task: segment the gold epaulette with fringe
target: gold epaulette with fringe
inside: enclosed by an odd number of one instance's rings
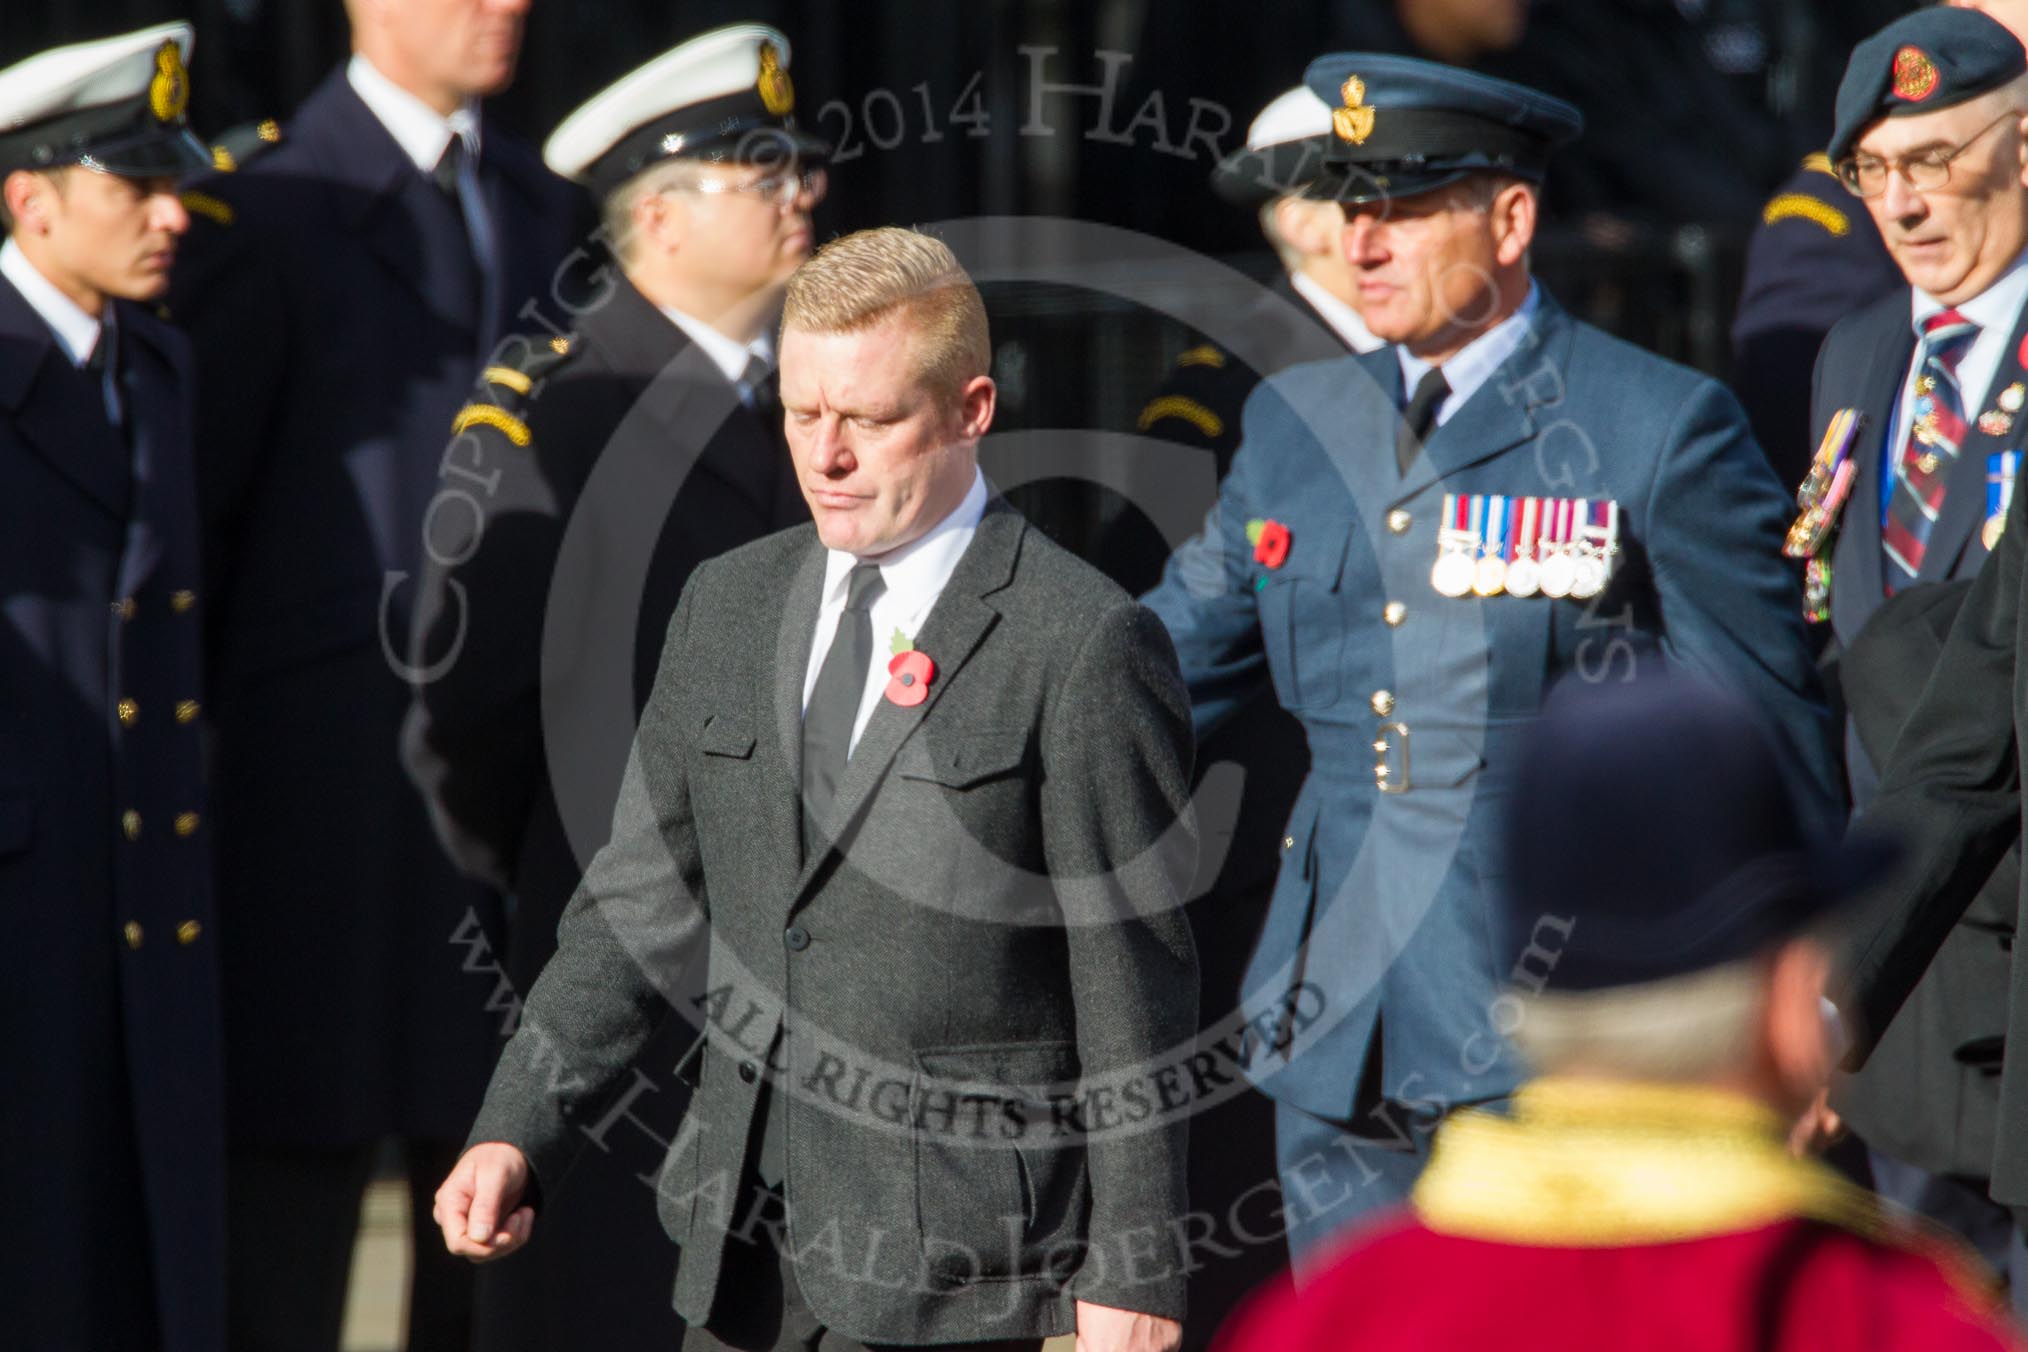
[[[1212,410],[1196,400],[1183,396],[1167,395],[1155,398],[1141,411],[1137,423],[1139,430],[1147,431],[1164,419],[1174,418],[1189,422],[1208,438],[1218,438],[1224,429],[1223,420]]]
[[[473,403],[460,410],[453,420],[452,435],[458,435],[478,426],[489,426],[501,431],[516,447],[527,447],[532,439],[528,426],[522,419],[493,404]]]

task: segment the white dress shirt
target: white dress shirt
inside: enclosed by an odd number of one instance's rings
[[[877,559],[885,588],[870,607],[873,641],[872,663],[855,722],[851,746],[855,748],[888,684],[888,665],[894,654],[893,641],[896,633],[913,640],[971,542],[989,499],[983,475],[975,470],[974,481],[960,505],[918,540]],[[805,712],[824,660],[835,637],[847,596],[848,575],[863,560],[845,551],[827,551],[821,604],[802,694]]]
[[[1353,352],[1362,354],[1376,351],[1387,344],[1371,332],[1357,312],[1349,305],[1301,270],[1288,273],[1292,287],[1321,315]]]
[[[363,54],[354,53],[345,69],[349,85],[422,174],[433,175],[453,135],[464,140],[464,155],[459,174],[459,198],[474,251],[490,289],[496,258],[493,229],[476,173],[483,145],[478,100],[470,98],[446,117],[412,93],[389,80]]]
[[[74,366],[81,367],[89,360],[100,339],[103,327],[102,322],[79,307],[31,263],[13,238],[9,237],[0,246],[0,275],[8,280],[50,328],[66,357]]]
[[[2003,359],[2024,301],[2028,299],[2028,253],[2024,253],[2002,276],[1978,296],[1955,307],[1969,321],[1980,326],[1978,333],[1957,364],[1956,371],[1966,423],[1975,425],[1987,405],[1993,380]],[[1896,464],[1907,441],[1914,416],[1914,383],[1923,358],[1922,327],[1925,321],[1949,308],[1929,294],[1911,286],[1911,323],[1918,342],[1904,378],[1893,434],[1886,447],[1884,482],[1890,493]]]
[[[35,267],[11,236],[0,244],[0,271],[49,327],[58,345],[73,366],[83,368],[102,341],[107,341],[112,313],[109,300],[106,319],[95,318],[81,308]],[[103,373],[101,394],[109,419],[116,424],[122,420],[123,400],[114,363],[108,362]]]
[[[673,307],[658,306],[659,311],[686,334],[725,376],[728,382],[739,388],[743,401],[751,394],[746,381],[749,362],[757,360],[767,369],[773,370],[775,359],[772,335],[765,330],[749,343],[741,343],[705,322]]]
[[[1446,423],[1520,346],[1540,306],[1540,289],[1531,281],[1529,291],[1515,313],[1473,340],[1441,365],[1451,392],[1436,409],[1435,426]],[[1395,347],[1402,371],[1405,395],[1412,396],[1423,375],[1431,369],[1431,364],[1413,356],[1403,345]]]

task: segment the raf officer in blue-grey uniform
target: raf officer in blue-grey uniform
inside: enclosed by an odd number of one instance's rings
[[[1288,369],[1248,400],[1240,449],[1203,534],[1180,549],[1147,602],[1169,625],[1204,731],[1264,686],[1304,723],[1313,767],[1289,822],[1276,892],[1246,980],[1245,999],[1277,1035],[1256,1050],[1248,1073],[1277,1103],[1278,1150],[1290,1244],[1299,1264],[1349,1221],[1406,1198],[1437,1122],[1457,1106],[1505,1099],[1521,1075],[1501,1036],[1512,1013],[1501,986],[1539,980],[1568,921],[1547,908],[1523,952],[1503,951],[1486,921],[1500,874],[1491,846],[1502,805],[1515,793],[1514,742],[1558,679],[1621,681],[1652,655],[1740,690],[1784,750],[1813,821],[1836,822],[1834,745],[1799,613],[1797,581],[1780,557],[1787,505],[1734,400],[1718,383],[1639,351],[1569,317],[1528,274],[1540,186],[1553,148],[1579,133],[1575,109],[1524,87],[1413,59],[1350,53],[1314,61],[1305,81],[1336,106],[1328,191],[1342,202],[1364,320],[1392,348]]]
[[[191,361],[187,343],[153,313],[189,220],[176,195],[180,177],[210,162],[185,125],[191,27],[178,22],[36,55],[0,72],[0,460],[0,906],[14,957],[0,986],[0,1023],[15,1043],[0,1072],[0,1188],[9,1208],[7,1260],[0,1268],[0,1329],[8,1346],[123,1352],[215,1352],[224,1341],[224,1169],[217,957],[202,769],[199,544],[192,478]]]
[[[445,461],[446,434],[504,334],[556,319],[555,277],[589,229],[589,205],[484,110],[482,100],[510,83],[518,58],[527,0],[378,0],[348,4],[353,51],[284,123],[259,157],[205,182],[171,308],[193,340],[199,369],[197,468],[206,550],[223,999],[227,1042],[232,1340],[237,1347],[336,1348],[361,1195],[383,1140],[400,1141],[418,1225],[476,1109],[504,1030],[480,929],[497,921],[498,895],[456,873],[399,758],[410,615],[424,562],[484,499],[487,470]],[[465,1346],[470,1319],[472,1274],[429,1239],[417,1244],[408,1310],[408,1346]]]
[[[1836,638],[1838,683],[1851,716],[1845,763],[1854,807],[1869,807],[1886,754],[1941,650],[1940,638],[2000,534],[2028,426],[2028,178],[2021,167],[2028,102],[2028,51],[2009,29],[1975,9],[1936,7],[1903,17],[1857,45],[1840,88],[1829,155],[1845,185],[1850,209],[1877,229],[1905,281],[1832,328],[1817,363],[1810,426],[1834,439],[1812,484],[1826,486],[1831,456],[1849,464],[1834,512],[1811,532],[1815,607]],[[2001,1145],[2000,1070],[2004,1052],[2020,857],[2017,844],[1955,927],[1865,1066],[1835,1097],[1848,1123],[1871,1148],[1877,1190],[1966,1232],[2000,1266],[2022,1263],[2010,1215],[1986,1195]]]

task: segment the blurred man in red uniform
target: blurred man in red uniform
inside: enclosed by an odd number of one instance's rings
[[[1836,1052],[1822,1001],[1828,949],[1810,932],[1880,864],[1877,848],[1813,842],[1800,827],[1771,752],[1736,699],[1680,679],[1649,678],[1624,685],[1565,687],[1534,732],[1524,781],[1536,787],[1509,808],[1501,941],[1512,970],[1494,1017],[1540,1074],[1515,1096],[1511,1116],[1466,1111],[1445,1120],[1408,1211],[1354,1233],[1306,1287],[1262,1300],[1226,1336],[1228,1349],[1363,1347],[1573,1349],[1669,1345],[1702,1349],[1998,1349],[2018,1346],[1975,1259],[1788,1148],[1789,1126],[1827,1077]]]

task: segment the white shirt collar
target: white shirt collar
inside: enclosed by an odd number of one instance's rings
[[[973,536],[986,508],[989,493],[982,473],[975,469],[974,480],[958,506],[917,540],[878,558],[885,590],[883,605],[891,605],[897,615],[926,613],[948,581]],[[846,551],[827,551],[823,596],[825,604],[843,604],[847,574],[862,560]]]
[[[1515,313],[1472,341],[1441,365],[1451,392],[1439,406],[1435,420],[1440,426],[1466,402],[1520,346],[1540,306],[1540,289],[1531,281],[1528,293]],[[1424,375],[1433,365],[1413,356],[1406,347],[1396,346],[1406,394],[1411,395]]]
[[[1298,270],[1289,272],[1290,284],[1338,334],[1351,350],[1357,353],[1368,353],[1378,350],[1386,344],[1374,335],[1354,309],[1305,272]]]
[[[765,330],[751,342],[743,344],[716,329],[707,323],[673,307],[657,306],[659,310],[688,336],[724,374],[728,382],[738,385],[743,381],[749,360],[756,358],[771,370],[774,364],[773,337]]]
[[[45,277],[27,257],[10,236],[0,246],[0,275],[8,280],[51,329],[59,345],[74,366],[83,366],[93,353],[103,331],[102,321],[88,314]]]
[[[467,154],[477,156],[481,147],[480,119],[477,100],[470,99],[446,118],[415,95],[387,78],[362,54],[354,53],[345,72],[353,90],[391,134],[408,158],[424,173],[433,172],[454,134],[463,137]]]
[[[1979,295],[1955,307],[1964,317],[1984,330],[2001,328],[2011,332],[2024,300],[2028,298],[2028,251],[2024,253],[2012,263],[2007,271]],[[1928,319],[1950,307],[1918,288],[1912,288],[1912,323],[1919,340],[1923,325]]]

